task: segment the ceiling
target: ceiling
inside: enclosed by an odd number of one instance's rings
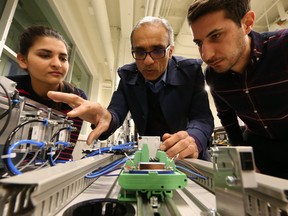
[[[80,0],[48,0],[48,1],[65,27],[70,36],[77,46],[77,48],[93,76],[107,83],[115,83],[116,77],[116,71],[119,66],[134,61],[131,57],[129,36],[133,26],[143,17],[147,15],[165,17],[171,24],[175,33],[175,50],[173,54],[196,58],[199,58],[198,50],[192,41],[192,37],[186,21],[186,15],[188,7],[194,0]],[[261,31],[273,30],[281,28],[288,28],[288,0],[251,0],[251,7],[256,13],[256,22],[254,26],[254,30]]]

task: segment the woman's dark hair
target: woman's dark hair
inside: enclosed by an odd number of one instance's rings
[[[29,27],[23,31],[19,38],[19,51],[22,55],[27,56],[28,54],[29,48],[33,46],[34,42],[40,37],[52,37],[57,39],[63,42],[68,50],[69,50],[69,47],[67,43],[61,34],[55,30],[49,27],[43,26],[32,26],[30,27]]]
[[[187,19],[190,27],[193,21],[195,21],[199,18],[210,13],[222,10],[225,12],[225,17],[232,20],[233,21],[239,26],[241,26],[241,20],[244,16],[250,9],[250,0],[195,0],[190,6],[188,10]]]

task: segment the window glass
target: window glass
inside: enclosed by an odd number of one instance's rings
[[[71,48],[73,45],[72,43],[54,14],[48,2],[49,1],[35,0],[19,0],[5,43],[8,49],[4,49],[1,57],[0,58],[0,75],[4,76],[11,75],[16,75],[26,73],[19,67],[17,62],[16,55],[19,49],[18,44],[19,40],[19,36],[24,29],[32,25],[40,25],[49,26],[55,29],[61,33]],[[66,81],[69,81],[77,87],[83,90],[87,94],[90,85],[89,80],[89,74],[83,64],[78,55],[76,53],[75,61],[71,62],[69,66],[73,68],[71,79]],[[0,0],[0,10],[1,15],[5,6],[6,1]]]
[[[16,62],[9,57],[4,53],[2,53],[2,55],[0,59],[0,71],[2,76],[12,75],[16,75],[27,74],[27,72],[26,72],[19,67],[17,62]]]
[[[77,54],[76,56],[73,67],[73,71],[71,81],[71,83],[83,90],[87,95],[89,91],[90,81],[88,73],[86,69],[80,60],[79,56]]]
[[[8,35],[5,45],[17,53],[18,49],[18,41],[20,33],[26,28],[32,25],[41,25],[48,26],[52,27],[58,31],[62,34],[69,45],[71,46],[71,42],[68,38],[63,29],[55,17],[50,15],[54,13],[47,3],[47,1],[32,0],[26,1],[28,0],[20,0],[17,6],[10,29]]]
[[[4,9],[5,5],[7,1],[8,0],[1,0],[0,3],[0,17],[1,19]]]

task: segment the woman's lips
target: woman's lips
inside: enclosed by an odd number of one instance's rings
[[[54,76],[63,76],[63,74],[62,73],[57,71],[52,71],[54,72],[50,72],[48,73]]]

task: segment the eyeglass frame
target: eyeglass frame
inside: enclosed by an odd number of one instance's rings
[[[171,44],[169,44],[166,48],[156,49],[154,49],[148,52],[143,50],[143,51],[141,50],[141,52],[145,53],[145,54],[144,58],[138,59],[140,58],[135,58],[134,55],[134,53],[138,51],[139,52],[140,50],[133,50],[132,48],[131,52],[132,56],[135,60],[145,60],[148,54],[149,54],[149,55],[153,60],[158,59],[164,58],[166,55],[168,50],[171,46]],[[151,53],[155,51],[164,51],[164,53],[162,57],[158,58],[153,58],[151,54]]]

